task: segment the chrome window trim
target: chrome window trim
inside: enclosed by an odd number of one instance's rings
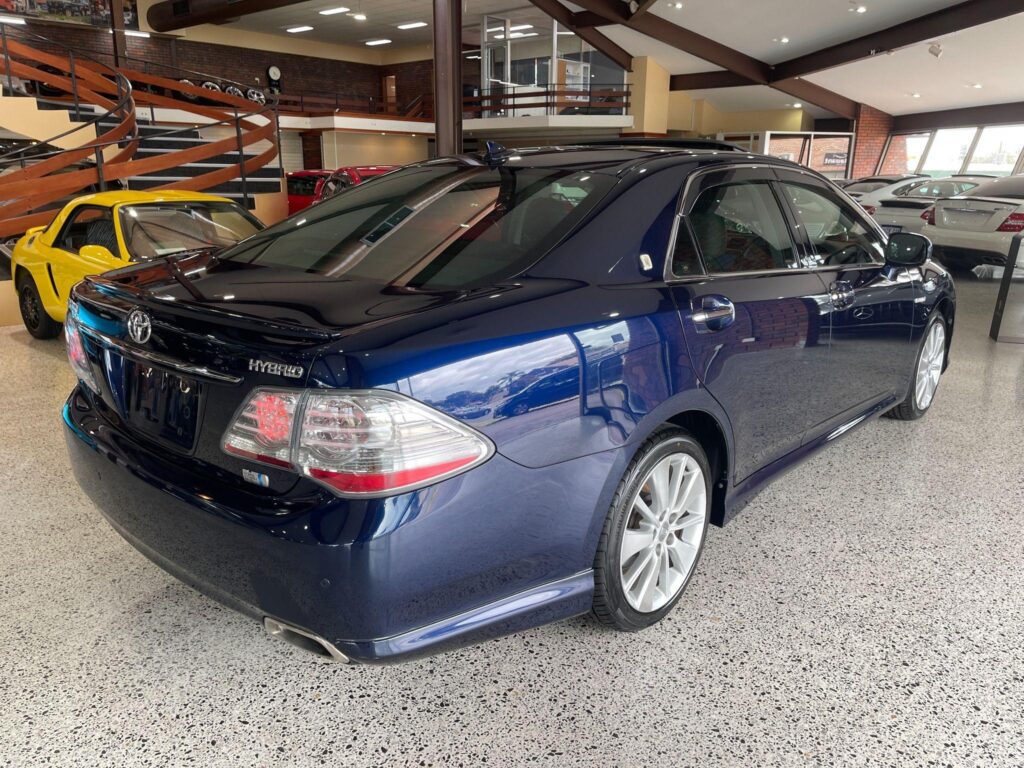
[[[79,325],[79,330],[104,347],[112,349],[125,356],[170,369],[177,372],[222,383],[237,385],[244,380],[240,377],[212,370],[204,366],[189,364],[161,354],[129,345],[120,340],[84,325]]]

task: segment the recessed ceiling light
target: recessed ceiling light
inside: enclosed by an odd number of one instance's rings
[[[774,38],[773,37],[773,41],[782,44],[787,44],[791,41],[788,37],[782,36],[784,37]]]
[[[354,20],[361,21],[366,21],[367,19],[366,15],[360,12],[360,13],[349,14]]]
[[[680,10],[684,7],[682,2],[674,2],[676,3],[672,3],[672,5],[675,9]]]
[[[377,39],[375,40],[366,41],[366,46],[375,46],[389,44],[392,42],[390,39]]]
[[[849,12],[855,12],[859,14],[867,13],[867,7],[863,5],[859,4],[854,0],[850,0],[850,6],[848,9]]]
[[[983,87],[981,83],[974,83],[970,85],[971,88],[976,89],[980,89]]]
[[[289,33],[300,33],[310,31],[314,29],[314,27],[307,25],[303,25],[301,26],[292,27],[285,30]]]
[[[319,14],[327,16],[348,12],[350,10],[348,7],[340,6],[338,7],[330,8],[319,11]]]
[[[792,104],[793,108],[802,108],[802,104],[803,103],[797,102]]]
[[[425,22],[419,21],[396,25],[399,30],[406,30],[425,27],[429,25]]]
[[[915,92],[911,94],[912,99],[913,98],[920,98],[922,94]]]

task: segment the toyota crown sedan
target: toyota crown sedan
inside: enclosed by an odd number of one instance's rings
[[[619,630],[640,630],[662,619],[679,601],[698,564],[709,524],[723,525],[772,479],[878,414],[916,420],[932,406],[954,327],[955,288],[920,234],[885,236],[855,203],[820,175],[786,161],[734,152],[629,145],[487,152],[419,163],[356,187],[227,249],[175,255],[88,279],[74,289],[66,327],[69,358],[79,381],[62,411],[75,477],[116,530],[154,562],[199,590],[259,620],[271,634],[334,660],[373,662],[428,653],[588,612]]]

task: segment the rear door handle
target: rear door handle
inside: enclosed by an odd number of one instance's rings
[[[719,331],[731,325],[735,319],[735,308],[732,302],[724,296],[716,295],[707,295],[694,299],[692,319],[699,331]]]
[[[853,304],[855,299],[855,292],[851,283],[847,281],[835,281],[829,287],[829,296],[832,304],[835,309],[843,309],[847,308]]]

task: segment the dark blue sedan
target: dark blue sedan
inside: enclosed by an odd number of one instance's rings
[[[66,330],[70,359],[80,381],[63,410],[76,477],[117,531],[156,563],[203,592],[262,621],[272,634],[338,660],[380,661],[433,651],[592,611],[599,620],[626,631],[648,627],[671,611],[695,571],[709,523],[722,525],[771,479],[877,414],[915,420],[930,408],[944,367],[956,312],[953,284],[920,235],[885,236],[854,202],[821,176],[788,162],[737,152],[628,145],[500,152],[423,162],[372,180],[227,249],[187,251],[87,280],[74,289]]]

